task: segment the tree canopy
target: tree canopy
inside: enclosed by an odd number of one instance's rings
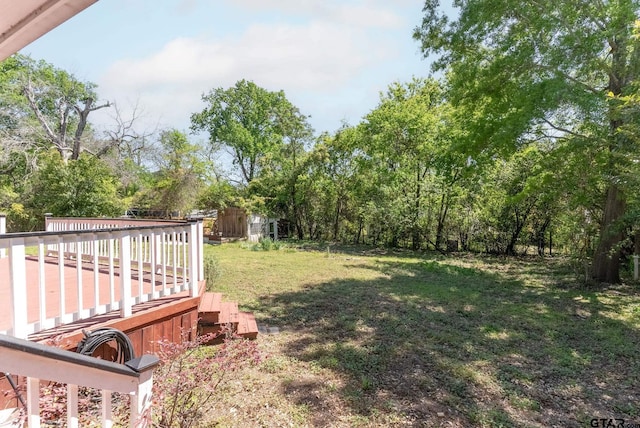
[[[206,108],[191,115],[191,131],[208,133],[207,150],[184,132],[172,128],[145,134],[136,133],[132,121],[117,117],[115,130],[96,139],[86,113],[97,107],[97,87],[49,64],[18,56],[0,64],[0,209],[8,212],[11,231],[37,228],[43,212],[65,215],[113,215],[129,208],[182,215],[194,209],[218,209],[233,205],[281,219],[291,237],[439,251],[480,251],[510,255],[564,253],[579,261],[581,276],[591,267],[590,277],[602,282],[617,282],[626,257],[640,248],[640,199],[633,190],[640,187],[638,68],[637,4],[625,0],[596,7],[588,3],[474,0],[458,2],[459,17],[448,17],[435,1],[426,1],[424,21],[414,32],[426,55],[438,55],[434,69],[444,72],[440,78],[427,77],[391,83],[380,95],[379,102],[355,125],[344,123],[337,131],[315,133],[307,118],[281,91],[269,91],[248,80],[239,80],[233,87],[213,89],[202,97]],[[231,157],[234,172],[226,175],[219,154],[224,149]]]
[[[281,150],[285,137],[296,138],[296,134],[303,134],[308,127],[305,117],[287,100],[283,91],[272,92],[258,86],[254,83],[243,79],[230,88],[215,88],[201,98],[208,105],[202,112],[191,115],[192,131],[207,131],[212,149],[216,150],[223,146],[230,150],[234,163],[239,169],[245,184],[249,183],[259,175],[263,161],[267,156]]]
[[[12,147],[16,147],[16,142],[22,142],[21,146],[26,149],[33,149],[37,144],[54,147],[59,153],[63,160],[78,159],[84,148],[89,114],[93,111],[111,106],[108,102],[101,104],[97,103],[98,97],[95,91],[96,85],[89,82],[82,82],[69,73],[43,61],[36,61],[24,55],[15,55],[0,63],[0,131],[4,141],[13,141]]]
[[[592,150],[598,153],[595,173],[602,184],[602,209],[599,245],[594,254],[593,275],[600,281],[615,282],[619,280],[619,264],[626,210],[626,197],[631,183],[624,180],[621,172],[631,167],[629,154],[636,149],[636,142],[620,131],[628,124],[618,108],[621,98],[635,91],[640,69],[640,43],[634,32],[639,6],[634,0],[608,1],[518,1],[470,0],[457,2],[459,16],[453,20],[443,12],[437,0],[425,1],[423,23],[415,32],[415,37],[421,41],[424,55],[439,54],[434,68],[446,71],[451,87],[450,98],[467,119],[468,135],[466,147],[471,154],[487,150],[494,153],[517,150],[519,146],[544,139],[551,140],[556,148],[567,146],[572,150]]]

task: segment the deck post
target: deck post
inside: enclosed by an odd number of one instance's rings
[[[130,397],[130,428],[142,427],[146,427],[150,425],[151,417],[151,410],[153,394],[153,373],[160,360],[156,357],[151,355],[145,355],[125,363],[125,364],[139,373],[139,378],[135,392]]]
[[[25,244],[24,238],[14,238],[10,240],[9,260],[10,266],[10,279],[12,334],[15,337],[26,339],[28,335],[27,328],[27,298],[26,287]]]
[[[2,213],[0,213],[0,235],[5,234],[6,234],[6,214]],[[4,249],[0,249],[0,258],[6,258],[6,249],[2,248]]]
[[[138,384],[136,393],[131,396],[131,417],[130,424],[131,428],[145,427],[149,426],[150,413],[152,401],[153,375],[153,370],[141,374],[139,384]]]
[[[204,264],[203,260],[204,256],[203,252],[204,250],[204,234],[203,219],[198,219],[198,251],[199,271],[198,280],[200,281],[204,280]]]
[[[45,231],[53,231],[53,223],[51,222],[53,215],[52,213],[46,213],[44,214],[45,226]]]
[[[199,271],[200,269],[198,259],[202,252],[197,249],[203,244],[198,241],[199,234],[198,231],[198,223],[194,221],[190,223],[190,229],[188,241],[189,245],[189,275],[188,273],[190,296],[195,298],[198,294],[198,283]]]
[[[131,248],[130,231],[123,231],[118,234],[119,246],[120,296],[120,316],[124,318],[128,317],[132,315],[132,303],[131,288],[132,284],[131,271]]]

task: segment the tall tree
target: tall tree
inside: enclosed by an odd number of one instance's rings
[[[302,211],[300,191],[300,180],[308,164],[308,154],[306,150],[310,143],[313,135],[313,131],[306,118],[294,105],[287,110],[281,111],[278,119],[279,131],[283,137],[283,143],[278,150],[265,155],[261,163],[262,170],[260,177],[251,182],[249,191],[251,195],[266,197],[265,204],[268,212],[288,219],[293,226],[299,239],[303,239],[304,233],[301,216]]]
[[[297,128],[291,121],[296,117],[294,106],[286,99],[284,91],[272,92],[258,86],[254,83],[243,79],[229,89],[217,88],[202,97],[207,106],[202,112],[191,114],[192,131],[205,131],[209,133],[211,147],[216,150],[222,146],[228,148],[235,164],[240,170],[241,176],[246,185],[259,175],[264,158],[280,150],[285,136]]]
[[[434,196],[429,187],[437,160],[448,146],[443,126],[444,120],[444,97],[438,81],[432,80],[414,79],[406,84],[396,83],[390,85],[377,107],[366,116],[362,126],[367,137],[366,152],[376,170],[381,191],[390,190],[387,199],[394,202],[388,207],[393,211],[388,213],[396,230],[391,240],[392,245],[396,245],[399,238],[404,235],[409,236],[413,250],[421,248],[428,220],[427,212]],[[436,247],[440,247],[442,230],[439,230]],[[442,221],[447,217],[443,210]]]
[[[439,54],[435,69],[447,69],[451,78],[452,100],[466,109],[471,138],[468,148],[499,151],[514,149],[528,140],[541,136],[553,138],[558,146],[569,144],[577,151],[584,146],[597,147],[602,155],[596,172],[602,176],[605,186],[599,243],[593,256],[593,277],[601,282],[619,282],[620,253],[628,190],[619,173],[628,167],[629,154],[636,144],[619,130],[625,126],[625,118],[617,108],[621,98],[633,91],[640,71],[640,41],[633,32],[640,6],[636,0],[511,0],[461,0],[456,3],[460,14],[452,20],[440,8],[438,0],[426,0],[424,8],[424,20],[414,35],[421,41],[424,55]]]
[[[36,61],[24,55],[15,55],[0,63],[0,81],[2,88],[0,92],[0,108],[5,107],[4,119],[2,125],[8,125],[14,129],[32,130],[29,134],[23,136],[32,142],[39,141],[54,147],[59,153],[64,161],[78,159],[83,149],[83,140],[86,136],[89,116],[92,112],[109,106],[109,102],[98,104],[94,83],[80,81],[71,74],[43,61]],[[20,134],[12,133],[14,137]]]

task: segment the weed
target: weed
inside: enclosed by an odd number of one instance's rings
[[[207,284],[207,291],[213,291],[215,286],[216,281],[222,276],[222,272],[218,261],[216,257],[212,253],[208,253],[204,255],[203,260],[204,276],[206,280]]]

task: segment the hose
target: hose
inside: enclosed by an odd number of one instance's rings
[[[122,364],[136,357],[135,356],[133,345],[128,336],[123,332],[113,328],[100,328],[90,332],[83,329],[84,338],[78,343],[77,350],[78,353],[91,356],[103,344],[114,341],[116,342],[116,357],[115,362]]]

